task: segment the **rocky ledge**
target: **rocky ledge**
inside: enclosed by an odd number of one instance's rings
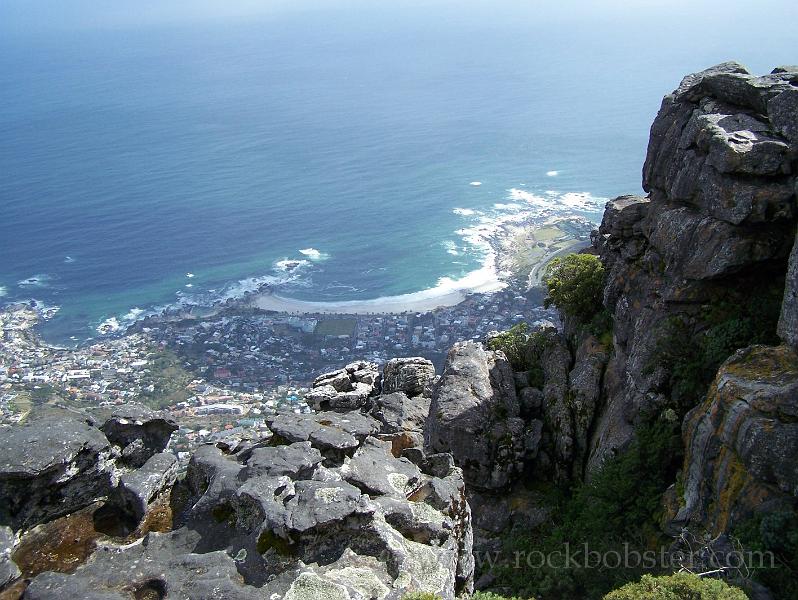
[[[411,591],[430,592],[448,600],[473,589],[472,528],[463,475],[449,454],[427,454],[419,445],[431,398],[424,395],[435,375],[431,363],[420,358],[390,361],[381,375],[374,364],[360,363],[320,377],[316,387],[335,410],[320,410],[312,414],[278,414],[267,419],[272,433],[258,440],[232,439],[200,447],[192,457],[185,476],[177,482],[175,457],[162,452],[175,425],[137,405],[86,418],[70,413],[58,413],[16,429],[3,438],[0,492],[2,510],[0,587],[23,575],[29,583],[23,597],[35,599],[88,598],[332,598],[336,599],[399,598]],[[62,522],[88,510],[90,527],[80,533],[93,541],[80,559],[49,564],[42,572],[24,568],[31,562],[31,539],[67,528]],[[143,526],[166,505],[170,516],[165,527]],[[358,407],[349,411],[356,390]]]

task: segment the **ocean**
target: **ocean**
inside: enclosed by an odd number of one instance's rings
[[[120,1],[131,13],[97,14],[99,3],[77,2],[74,15],[53,3],[8,1],[0,10],[0,302],[32,300],[58,311],[41,326],[46,339],[63,344],[92,338],[101,324],[127,325],[147,313],[178,304],[208,304],[271,283],[283,296],[316,301],[372,299],[446,287],[480,269],[488,249],[474,232],[494,220],[525,211],[551,210],[598,220],[607,197],[639,192],[649,127],[663,97],[686,74],[732,58],[759,72],[797,61],[793,32],[797,9],[774,1],[784,18],[770,13],[765,28],[748,27],[764,8],[724,3],[722,12],[701,3],[646,3],[640,14],[628,14],[620,3],[615,11],[567,10],[574,2],[546,11],[509,2],[420,4],[298,3],[283,11],[204,15],[182,20],[179,13],[138,18],[135,3]],[[173,8],[191,11],[191,4],[171,3]]]

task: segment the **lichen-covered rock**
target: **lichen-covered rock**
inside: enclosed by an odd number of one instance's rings
[[[684,465],[684,497],[676,519],[678,523],[697,523],[716,533],[724,532],[733,524],[770,505],[795,506],[798,502],[798,465],[795,459],[798,454],[798,353],[786,346],[774,347],[754,346],[739,351],[721,367],[704,403],[694,409],[687,417],[684,430],[686,453]]]
[[[380,423],[360,412],[327,412],[304,415],[280,415],[271,419],[274,435],[263,446],[259,441],[240,452],[210,444],[199,447],[191,459],[183,488],[189,497],[184,514],[176,516],[177,529],[167,534],[151,534],[130,545],[103,544],[73,575],[46,573],[36,576],[29,589],[30,598],[48,599],[68,597],[127,598],[131,596],[161,598],[280,598],[332,597],[344,600],[399,598],[409,591],[425,591],[449,600],[472,590],[473,568],[471,522],[462,473],[449,457],[421,456],[418,463],[392,455],[391,443],[377,439]],[[122,476],[121,490],[130,492],[142,511],[149,490],[159,487],[149,473],[169,473],[156,454],[142,469]],[[344,447],[319,432],[327,430],[348,441]]]
[[[35,525],[78,510],[109,494],[116,484],[116,472],[114,460],[118,452],[99,430],[76,418],[73,414],[65,412],[28,423],[24,426],[7,428],[0,437],[0,524],[9,526],[14,530],[26,529]]]
[[[383,371],[383,393],[403,392],[410,398],[423,394],[425,389],[435,379],[435,368],[431,361],[420,357],[413,357],[409,358],[397,358],[389,360],[386,364]]]
[[[524,454],[524,422],[519,417],[519,408],[512,369],[502,352],[486,351],[480,343],[462,342],[455,345],[449,352],[443,374],[434,389],[430,411],[425,431],[425,445],[430,452],[450,452],[464,472],[467,483],[480,488],[500,488],[506,485],[521,468]]]
[[[138,403],[128,403],[123,405],[93,409],[91,415],[94,422],[111,443],[119,447],[121,451],[121,462],[130,467],[137,468],[145,464],[150,457],[165,450],[172,434],[178,427],[174,420],[161,413],[152,410]]]

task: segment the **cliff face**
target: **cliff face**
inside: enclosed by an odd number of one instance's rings
[[[608,272],[604,304],[614,317],[614,351],[605,375],[603,407],[591,437],[587,471],[594,470],[604,458],[627,442],[640,415],[669,406],[671,374],[660,359],[662,342],[677,318],[685,327],[680,332],[686,337],[699,335],[707,326],[706,307],[756,302],[757,294],[782,280],[787,269],[786,260],[794,243],[798,105],[798,70],[778,69],[764,77],[751,76],[737,63],[727,63],[685,78],[673,93],[665,97],[652,129],[642,180],[649,197],[621,197],[609,203],[594,243]],[[781,331],[785,339],[794,339],[795,301],[785,303]],[[794,298],[795,266],[789,275],[788,293]]]

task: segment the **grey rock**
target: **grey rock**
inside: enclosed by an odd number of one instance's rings
[[[66,412],[60,415],[47,417],[20,427],[10,427],[0,437],[0,523],[18,531],[78,510],[109,494],[116,483],[115,450],[101,432]]]
[[[403,392],[410,398],[421,395],[430,382],[435,379],[435,368],[431,361],[420,357],[398,358],[389,360],[386,364],[383,371],[383,393],[388,394],[395,392]]]
[[[379,423],[374,419],[357,411],[342,413],[328,411],[310,415],[282,414],[267,419],[270,428],[275,435],[288,443],[310,441],[312,446],[324,452],[328,450],[350,451],[357,447],[361,441],[370,435],[376,434],[380,429]]]
[[[311,390],[306,394],[305,399],[310,406],[317,410],[338,410],[347,411],[357,409],[366,405],[370,396],[379,392],[380,377],[377,365],[373,363],[363,362],[356,362],[348,365],[342,369],[322,375],[315,380]]]
[[[520,390],[518,396],[520,411],[523,416],[531,416],[539,413],[543,404],[543,392],[536,388],[527,387]]]
[[[4,526],[0,526],[0,590],[7,584],[21,576],[21,572],[11,558],[11,556],[14,546],[15,537],[12,530],[8,527]]]
[[[163,492],[171,488],[177,477],[178,462],[175,456],[169,453],[160,453],[154,455],[140,468],[122,475],[117,488],[112,495],[112,501],[138,522],[144,517],[150,504]]]
[[[367,494],[404,498],[416,488],[421,481],[421,473],[418,467],[406,458],[396,459],[391,452],[391,443],[381,442],[373,438],[368,438],[355,453],[351,460],[341,468],[343,478]]]
[[[373,406],[370,413],[382,424],[381,433],[397,433],[407,431],[422,431],[429,413],[431,399],[421,396],[410,398],[402,392],[394,392],[376,397],[373,402]]]
[[[773,128],[793,145],[798,144],[798,89],[793,88],[783,91],[775,96],[768,102],[767,109],[768,117]]]
[[[435,386],[425,433],[425,446],[429,452],[450,452],[458,465],[463,469],[467,483],[480,488],[499,488],[505,486],[520,469],[523,455],[523,422],[519,417],[519,407],[516,395],[513,373],[503,353],[484,350],[481,344],[461,341],[450,350],[442,377]]]
[[[786,278],[784,295],[778,327],[778,331],[779,335],[784,342],[798,349],[798,234],[796,234],[796,241],[793,247],[789,260]]]
[[[166,448],[172,433],[178,429],[177,424],[170,418],[137,403],[128,404],[106,408],[92,409],[92,416],[99,428],[112,444],[121,447],[123,462],[127,465],[134,468],[142,466],[150,457]]]

